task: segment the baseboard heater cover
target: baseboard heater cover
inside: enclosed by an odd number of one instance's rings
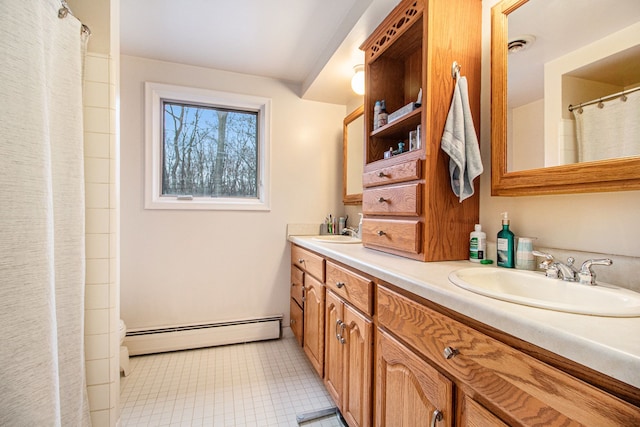
[[[127,346],[130,355],[140,355],[233,344],[276,339],[282,338],[282,324],[283,314],[260,318],[202,324],[177,326],[151,329],[140,329],[127,331],[123,345]]]

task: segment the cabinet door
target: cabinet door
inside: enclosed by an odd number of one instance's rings
[[[461,413],[460,422],[458,423],[460,427],[506,427],[508,426],[488,410],[470,397],[465,395],[460,399]]]
[[[329,393],[338,407],[341,405],[341,397],[343,393],[343,370],[344,346],[341,342],[340,337],[340,330],[343,319],[343,302],[332,292],[327,290],[326,295],[325,359],[325,375],[324,382]]]
[[[324,353],[324,332],[325,288],[323,284],[310,275],[305,275],[305,290],[304,313],[304,331],[303,348],[314,368],[322,379],[323,375]]]
[[[373,335],[372,321],[367,318],[350,306],[345,304],[344,311],[343,345],[345,349],[344,360],[344,379],[342,405],[342,414],[350,427],[367,427],[371,425],[372,411],[371,399],[372,379]]]
[[[452,426],[453,404],[452,382],[393,338],[378,329],[377,340],[376,416],[376,425],[382,427],[410,427],[422,425],[430,425],[429,421],[439,413],[442,418],[434,424],[439,427],[448,427]]]
[[[294,299],[295,298],[290,298],[290,323],[291,329],[295,337],[301,346],[303,345],[303,310]]]

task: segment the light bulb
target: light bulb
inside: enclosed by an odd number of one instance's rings
[[[351,85],[352,89],[356,94],[360,95],[364,95],[365,91],[364,69],[363,65],[356,65],[354,68],[354,74],[351,80]]]

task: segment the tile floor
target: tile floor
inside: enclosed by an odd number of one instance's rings
[[[294,338],[283,338],[278,340],[142,356],[132,357],[130,361],[131,372],[129,376],[121,378],[121,427],[158,426],[193,426],[238,427],[297,426],[296,415],[327,408],[333,404],[322,383]],[[343,427],[336,415],[300,424],[305,427]]]

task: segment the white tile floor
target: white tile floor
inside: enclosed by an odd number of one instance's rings
[[[129,376],[121,378],[121,426],[218,426],[222,427],[277,426],[297,426],[296,415],[327,408],[333,404],[322,383],[293,337],[277,340],[134,357],[130,359],[131,372]],[[315,421],[304,423],[303,427],[338,427],[343,426],[335,415]]]

